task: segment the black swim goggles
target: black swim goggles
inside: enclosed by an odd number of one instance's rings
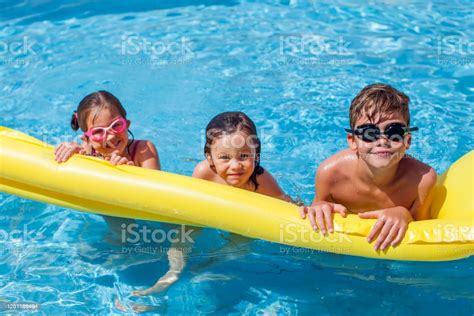
[[[408,133],[418,130],[418,127],[414,127],[410,128],[404,124],[400,123],[393,123],[386,126],[384,131],[382,132],[379,127],[374,124],[364,124],[359,126],[354,129],[345,129],[345,131],[358,137],[365,142],[373,142],[379,139],[383,134],[391,141],[401,142]]]

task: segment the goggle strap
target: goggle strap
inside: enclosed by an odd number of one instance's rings
[[[345,131],[350,134],[356,134],[356,130],[344,128]],[[408,128],[407,131],[408,132],[418,131],[420,129],[417,127],[410,127],[412,128]]]

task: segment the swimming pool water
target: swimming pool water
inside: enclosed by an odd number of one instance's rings
[[[345,146],[344,129],[348,124],[349,102],[364,85],[380,81],[393,84],[411,97],[412,124],[421,128],[414,136],[411,154],[430,164],[440,173],[461,156],[474,148],[474,69],[473,4],[469,1],[321,1],[107,1],[9,1],[0,1],[0,124],[17,129],[54,144],[77,136],[68,128],[70,115],[82,97],[95,90],[108,89],[121,100],[128,112],[134,134],[141,139],[150,139],[158,146],[163,170],[190,175],[195,164],[202,158],[204,129],[209,119],[221,111],[238,110],[246,112],[257,124],[262,141],[262,165],[272,172],[290,195],[311,202],[315,169],[322,160]],[[439,314],[473,315],[474,309],[474,258],[442,263],[381,261],[315,252],[256,241],[249,246],[250,253],[202,270],[192,268],[203,262],[210,250],[223,241],[220,231],[208,230],[200,238],[187,269],[180,280],[165,294],[154,297],[136,298],[129,295],[132,290],[152,285],[168,268],[165,254],[140,253],[127,256],[118,246],[102,241],[107,229],[101,217],[0,194],[0,232],[24,231],[33,232],[34,238],[7,239],[2,232],[0,247],[0,301],[39,302],[41,314],[95,314],[122,313],[114,304],[118,300],[130,311],[133,304],[146,305],[158,313],[181,314],[222,313],[243,314],[319,314],[344,315],[371,312],[390,315]]]

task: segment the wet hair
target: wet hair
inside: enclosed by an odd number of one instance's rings
[[[71,118],[71,128],[76,132],[79,128],[86,133],[87,129],[87,121],[90,113],[93,109],[97,109],[96,113],[98,113],[104,108],[108,107],[112,107],[116,108],[122,117],[126,118],[126,111],[119,100],[113,95],[106,91],[102,90],[100,91],[94,92],[88,95],[81,100],[76,110],[73,114]]]
[[[257,135],[257,130],[254,123],[247,115],[242,112],[224,112],[214,117],[208,124],[206,128],[206,143],[204,147],[204,153],[207,158],[211,155],[211,150],[214,140],[224,135],[230,135],[236,132],[241,131],[247,133],[249,137],[253,137],[256,152],[255,163],[255,167],[253,172],[249,179],[255,185],[255,192],[258,188],[257,176],[264,173],[264,169],[260,165],[261,143]]]
[[[408,126],[410,122],[409,105],[409,97],[388,84],[376,83],[364,87],[352,101],[350,106],[349,115],[351,128],[355,128],[356,121],[362,117],[366,117],[372,122],[376,116],[380,115],[382,116],[397,113],[401,113]]]

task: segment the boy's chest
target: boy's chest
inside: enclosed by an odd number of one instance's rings
[[[341,183],[331,191],[331,195],[335,203],[343,204],[349,211],[357,213],[362,211],[375,210],[400,206],[410,209],[414,202],[417,196],[417,187],[413,185],[402,183],[397,184],[387,189],[381,189],[375,186],[372,187],[365,184],[358,183],[357,181],[346,181],[348,182]]]

